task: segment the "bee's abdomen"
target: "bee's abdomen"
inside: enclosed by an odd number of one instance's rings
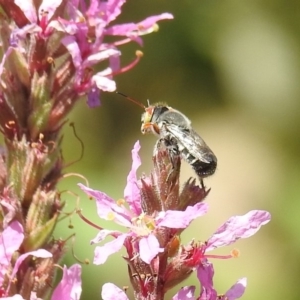
[[[214,174],[217,166],[217,158],[206,145],[206,147],[196,147],[192,144],[182,143],[180,139],[169,132],[166,129],[162,138],[158,142],[156,148],[163,142],[168,150],[170,157],[172,158],[179,155],[193,168],[195,172],[200,178],[204,178]],[[182,137],[184,139],[186,133],[185,131]]]
[[[212,161],[209,163],[205,163],[199,160],[197,160],[190,164],[195,171],[198,176],[202,178],[212,175],[215,171],[217,166],[217,162],[216,161]]]
[[[217,166],[217,161],[215,157],[213,156],[211,156],[211,161],[207,163],[200,160],[195,157],[185,149],[185,151],[182,151],[182,156],[186,161],[186,162],[190,164],[196,173],[199,177],[204,178],[214,174]]]

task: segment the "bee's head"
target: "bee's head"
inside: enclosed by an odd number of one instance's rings
[[[168,107],[164,105],[153,105],[146,108],[145,107],[145,111],[142,116],[141,121],[142,121],[141,132],[144,134],[149,133],[153,133],[157,135],[161,134],[160,133],[160,127],[159,120],[160,122],[160,117],[164,112],[169,110],[169,107]]]
[[[142,114],[141,121],[142,122],[141,131],[143,134],[150,133],[159,134],[159,130],[153,126],[153,119],[155,108],[155,106],[150,106],[146,108],[145,107],[145,112]],[[158,130],[158,132],[157,133],[156,129]]]

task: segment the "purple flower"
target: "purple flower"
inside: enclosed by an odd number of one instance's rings
[[[82,291],[81,286],[81,267],[79,264],[75,264],[68,269],[64,265],[63,272],[63,276],[60,282],[54,291],[52,295],[51,300],[79,300]],[[39,250],[30,254],[39,257],[50,257],[45,250],[41,251]],[[21,295],[16,294],[16,295],[9,297],[4,297],[4,298],[0,296],[1,299],[14,300],[25,300]],[[43,300],[40,298],[38,298],[36,292],[31,292],[30,296],[30,300]]]
[[[116,236],[114,240],[105,244],[106,245],[96,247],[94,261],[95,264],[103,264],[106,260],[108,256],[120,250],[125,243],[126,239],[138,241],[138,246],[140,258],[145,262],[149,264],[156,255],[164,251],[161,247],[157,238],[157,233],[160,227],[176,229],[184,229],[195,219],[207,212],[207,205],[204,203],[197,203],[193,206],[189,206],[183,211],[170,210],[158,212],[153,215],[148,215],[142,210],[139,183],[136,176],[136,171],[140,164],[140,158],[138,154],[140,146],[138,141],[132,151],[132,168],[128,176],[124,194],[124,198],[126,199],[129,209],[124,204],[124,200],[115,201],[104,193],[99,191],[94,190],[79,184],[80,188],[86,193],[96,199],[97,211],[100,218],[107,220],[112,220],[118,224],[123,226],[130,230],[126,233],[122,233],[118,231],[101,230],[97,236],[91,242],[92,244],[100,242],[108,235]]]
[[[103,264],[111,254],[117,252],[124,246],[128,255],[124,258],[128,265],[129,276],[136,298],[141,299],[152,299],[161,298],[168,290],[181,283],[196,270],[201,284],[201,293],[198,298],[194,296],[195,287],[186,287],[179,291],[173,300],[199,299],[214,300],[227,298],[231,300],[238,299],[244,292],[246,284],[245,278],[239,281],[223,295],[218,295],[213,285],[214,270],[212,264],[207,260],[213,258],[231,258],[237,256],[234,251],[229,255],[218,255],[208,254],[209,251],[222,246],[229,245],[241,238],[248,238],[257,232],[261,226],[267,224],[270,220],[270,215],[267,211],[253,210],[242,216],[232,217],[226,222],[204,243],[192,241],[186,246],[180,245],[180,234],[193,220],[207,212],[207,205],[202,202],[208,192],[196,185],[194,180],[188,180],[179,193],[179,183],[180,159],[176,157],[170,158],[168,151],[163,148],[156,151],[153,158],[154,170],[149,177],[144,176],[138,181],[136,173],[141,163],[138,153],[141,145],[137,142],[132,151],[132,167],[127,179],[127,184],[124,191],[124,199],[115,201],[103,192],[94,190],[79,183],[80,188],[90,196],[96,199],[97,211],[100,218],[113,221],[127,229],[125,233],[115,230],[101,229],[91,243],[101,242],[108,236],[113,236],[114,240],[103,245],[95,248],[94,264]],[[111,283],[103,285],[102,294],[103,299],[128,299],[125,292]]]
[[[135,60],[125,67],[120,67],[120,58],[121,52],[116,47],[134,41],[142,46],[141,36],[158,30],[157,21],[174,18],[171,14],[167,13],[149,17],[137,23],[130,23],[118,25],[109,25],[120,15],[124,0],[112,0],[104,1],[94,0],[86,1],[82,0],[76,1],[59,0],[55,1],[43,0],[37,7],[34,2],[17,0],[4,6],[7,14],[13,16],[17,26],[11,31],[10,46],[6,51],[0,67],[2,73],[4,63],[12,53],[12,47],[26,57],[26,41],[29,35],[34,36],[35,44],[30,47],[35,47],[38,40],[40,47],[44,41],[50,41],[52,47],[48,53],[42,53],[43,47],[36,48],[37,54],[30,63],[29,70],[37,69],[41,72],[47,65],[43,65],[41,58],[56,58],[59,51],[65,55],[64,60],[65,64],[60,70],[67,76],[66,70],[72,77],[72,89],[75,96],[88,95],[88,105],[92,107],[99,105],[100,90],[111,92],[116,90],[116,84],[113,77],[130,69],[136,65],[142,55],[139,51]],[[93,68],[102,61],[108,61],[108,68],[94,73]],[[106,36],[114,36],[113,41],[106,42]],[[69,65],[72,60],[73,66]],[[61,48],[61,43],[65,48]]]
[[[181,289],[172,299],[175,300],[197,300],[195,299],[202,300],[234,300],[240,298],[244,294],[247,282],[246,278],[242,278],[237,281],[226,293],[222,295],[218,295],[218,294],[213,285],[213,280],[214,272],[213,265],[205,259],[202,264],[197,270],[197,274],[201,287],[200,296],[198,297],[195,296],[195,286],[188,286]]]
[[[262,226],[266,224],[270,221],[271,217],[270,213],[266,211],[257,210],[253,210],[242,216],[234,216],[229,219],[221,226],[217,230],[204,244],[198,244],[193,242],[188,246],[191,247],[186,249],[188,253],[193,253],[193,255],[189,256],[189,263],[195,267],[201,265],[203,259],[210,258],[230,258],[234,257],[238,255],[238,253],[234,252],[230,255],[226,256],[207,254],[207,252],[220,247],[230,245],[235,242],[239,239],[243,238],[247,238],[255,234]]]
[[[199,281],[201,284],[201,289],[200,296],[199,300],[234,300],[240,298],[244,294],[246,287],[247,282],[246,278],[242,278],[237,281],[223,296],[217,295],[217,293],[213,286],[213,280],[214,272],[213,265],[206,260],[197,270],[197,274]]]
[[[12,283],[22,263],[27,257],[31,255],[40,258],[49,258],[53,256],[50,252],[43,249],[39,249],[35,251],[31,251],[23,254],[19,256],[12,267],[11,259],[14,253],[18,250],[22,243],[24,239],[24,233],[23,228],[18,221],[13,221],[3,230],[0,236],[0,260],[1,264],[0,279],[0,286],[4,285],[5,277],[9,274],[10,279],[7,284],[6,288],[1,291],[5,296],[9,290]],[[16,294],[13,299],[23,298]]]
[[[270,220],[271,216],[267,211],[253,210],[242,216],[236,216],[232,217],[226,222],[204,243],[198,243],[193,240],[186,246],[181,246],[180,255],[174,257],[166,269],[165,276],[165,280],[169,282],[170,286],[172,287],[173,282],[176,282],[178,277],[182,277],[185,274],[189,274],[196,268],[201,276],[202,281],[206,282],[204,293],[209,294],[205,297],[212,297],[212,300],[215,295],[212,283],[213,272],[213,268],[205,268],[206,273],[200,273],[205,265],[207,265],[207,259],[215,258],[226,259],[232,258],[238,255],[237,251],[235,250],[229,255],[220,255],[208,254],[208,252],[216,248],[229,245],[241,238],[248,238],[257,232],[261,226],[267,224]]]

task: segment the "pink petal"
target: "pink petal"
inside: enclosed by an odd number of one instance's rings
[[[255,234],[259,230],[261,226],[266,224],[270,221],[271,217],[270,213],[266,211],[257,210],[253,210],[242,216],[236,216],[232,217],[218,229],[215,233],[207,242],[207,246],[206,251],[209,251],[219,247],[229,245],[233,243],[237,240],[241,238],[247,238]]]
[[[10,276],[11,280],[7,288],[7,292],[10,288],[10,287],[12,280],[15,276],[19,268],[19,267],[26,258],[31,255],[36,257],[43,258],[48,258],[52,257],[52,255],[49,251],[42,249],[37,249],[39,250],[28,252],[23,254],[17,259],[14,267],[12,272]]]
[[[40,258],[48,258],[52,257],[52,254],[48,251],[44,249],[39,249],[34,251],[33,251],[22,254],[17,260],[14,267],[13,271],[11,275],[11,278],[15,278],[14,277],[17,272],[19,268],[19,267],[26,258],[31,255]]]
[[[62,0],[43,0],[39,8],[39,15],[42,15],[42,12],[46,11],[47,13],[47,19],[50,20],[55,12],[58,6],[61,4]],[[29,1],[25,1],[23,2],[27,2]]]
[[[23,40],[27,38],[27,36],[31,34],[34,35],[41,32],[42,30],[38,25],[34,24],[28,24],[21,28],[14,29],[11,34],[10,37],[10,41],[9,41],[11,46],[18,49],[17,50],[21,53],[23,53],[26,51],[23,43],[20,42],[20,40]]]
[[[105,283],[102,288],[102,291],[101,296],[103,300],[129,300],[129,299],[124,291],[118,287],[111,283]]]
[[[148,264],[150,264],[150,263],[155,256],[159,253],[164,251],[164,248],[160,248],[159,243],[156,237],[152,234],[151,233],[148,237],[142,238],[139,242],[139,248],[140,258],[145,262]]]
[[[107,220],[111,220],[111,219],[113,215],[113,221],[123,226],[127,227],[131,227],[131,220],[132,216],[129,211],[125,208],[117,204],[114,200],[104,193],[100,191],[94,190],[85,186],[84,185],[79,183],[78,186],[88,195],[96,199],[97,211],[98,214],[100,218]]]
[[[141,201],[140,190],[138,186],[137,178],[137,174],[136,173],[141,164],[141,160],[139,155],[138,153],[141,147],[139,141],[137,141],[134,146],[132,150],[132,167],[128,175],[127,180],[127,184],[124,190],[124,197],[129,205],[130,209],[137,215],[140,215],[142,211],[141,206]]]
[[[15,0],[15,4],[18,5],[28,20],[32,23],[37,23],[37,12],[35,7],[33,3],[33,1]]]
[[[185,211],[181,211],[169,210],[165,212],[162,212],[159,214],[157,222],[156,221],[157,226],[162,226],[170,228],[185,228],[189,226],[189,225],[192,221],[200,216],[204,215],[208,210],[208,205],[205,203],[198,203],[193,206],[188,206]]]
[[[113,230],[108,230],[102,229],[104,230],[100,230],[95,238],[91,240],[90,244],[92,245],[98,243],[99,243],[104,240],[107,236],[111,236],[116,237],[122,234],[121,232]]]
[[[22,225],[17,221],[13,221],[4,229],[0,236],[0,256],[1,264],[4,265],[8,265],[14,252],[19,249],[19,248],[22,243],[24,238],[23,229]]]
[[[96,73],[92,78],[93,81],[100,90],[108,92],[112,92],[116,90],[116,84],[114,80],[108,78],[103,76],[99,73]]]
[[[124,243],[124,242],[128,235],[126,234],[122,234],[124,235],[120,235],[112,241],[108,242],[102,246],[98,246],[95,248],[94,255],[94,259],[93,263],[96,265],[99,265],[105,263],[107,259],[110,255],[119,251],[122,247]]]
[[[199,300],[208,300],[206,299],[216,300],[217,298],[217,293],[213,286],[213,283],[214,269],[212,264],[206,260],[203,260],[202,264],[199,265],[197,269],[197,276],[201,285],[201,291]]]
[[[120,56],[116,55],[114,55],[109,57],[109,66],[111,70],[111,72],[112,72],[116,71],[120,69]]]
[[[81,267],[79,264],[75,264],[68,269],[66,266],[64,266],[62,279],[54,291],[52,295],[51,300],[79,300],[81,295],[82,290],[81,285]]]
[[[163,20],[172,19],[174,18],[172,14],[168,13],[161,13],[163,14],[152,16],[151,16],[138,23],[138,26],[141,27],[141,26],[145,28],[146,29],[153,26],[155,24],[159,21]]]
[[[89,55],[85,62],[86,66],[91,66],[97,63],[108,59],[113,56],[114,57],[119,57],[121,54],[121,52],[115,49],[105,49],[107,50],[100,51],[96,53]]]
[[[126,36],[130,36],[133,34],[138,35],[136,36],[148,33],[153,32],[155,28],[154,27],[153,25],[157,23],[158,21],[166,19],[173,19],[172,15],[168,13],[162,13],[164,14],[149,17],[138,23],[129,23],[118,25],[116,25],[112,26],[105,31],[105,34],[110,35]]]
[[[35,292],[31,292],[30,296],[30,300],[44,300],[42,299],[38,297],[37,298],[37,293]]]
[[[107,24],[111,22],[116,19],[117,16],[120,15],[122,5],[127,1],[125,0],[109,0],[107,1],[103,1],[99,2],[101,3],[100,7],[98,11],[103,13],[105,14],[100,17],[105,20]]]
[[[57,17],[56,19],[52,20],[49,24],[47,29],[55,28],[57,31],[61,31],[66,33],[70,35],[74,35],[79,32],[78,31],[79,29],[77,24],[71,21],[67,21],[67,20],[60,18],[62,17]],[[62,42],[64,39],[64,38],[60,41]]]
[[[72,58],[73,63],[75,68],[80,68],[82,65],[82,60],[81,51],[75,37],[73,36],[65,36],[61,41],[61,42],[66,48],[70,54]]]
[[[173,300],[195,300],[196,298],[194,296],[195,290],[195,286],[188,286],[181,288],[177,294],[171,299]]]
[[[88,93],[87,98],[87,103],[90,108],[94,108],[99,106],[101,104],[100,99],[100,90],[96,88],[92,88]]]
[[[242,278],[236,282],[226,293],[225,296],[227,297],[226,299],[230,300],[234,300],[239,298],[244,294],[246,287],[247,283],[247,279],[246,278]]]

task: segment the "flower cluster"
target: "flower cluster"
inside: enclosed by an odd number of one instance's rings
[[[79,300],[81,293],[81,267],[77,264],[70,267],[60,267],[59,263],[65,252],[66,240],[57,240],[52,235],[64,207],[64,202],[56,187],[57,183],[63,176],[64,165],[61,152],[61,130],[68,114],[80,98],[86,97],[89,107],[100,105],[100,93],[116,91],[114,76],[129,70],[137,64],[142,54],[138,52],[132,62],[123,67],[121,63],[121,46],[132,41],[142,46],[142,35],[157,31],[157,21],[174,18],[168,13],[149,17],[137,23],[115,24],[126,0],[0,0],[0,38],[1,42],[0,85],[0,128],[5,145],[0,151],[0,299],[62,299]],[[238,239],[250,237],[271,219],[267,211],[253,210],[242,216],[232,217],[205,241],[192,240],[187,245],[181,244],[180,235],[193,221],[208,212],[208,205],[203,201],[210,191],[196,184],[196,180],[190,179],[180,188],[179,177],[182,158],[174,154],[171,159],[168,152],[163,146],[159,146],[153,158],[154,170],[149,178],[144,175],[139,180],[136,173],[141,163],[139,153],[140,146],[137,141],[132,152],[132,168],[128,176],[123,199],[116,201],[104,193],[79,184],[83,191],[96,199],[97,210],[100,218],[113,221],[125,228],[121,231],[102,229],[90,243],[98,244],[110,235],[114,240],[95,247],[94,264],[99,265],[105,263],[109,256],[125,247],[127,254],[124,259],[128,266],[128,273],[133,288],[135,300],[163,300],[166,292],[180,284],[195,271],[201,285],[200,295],[195,295],[195,287],[186,286],[180,289],[173,299],[231,300],[239,298],[244,292],[247,280],[243,277],[224,294],[219,295],[213,284],[214,269],[211,258],[229,258],[237,256],[235,251],[228,255],[219,256],[209,253],[216,248],[232,244]],[[106,283],[102,289],[102,299],[127,299],[126,293],[111,283]],[[53,279],[58,268],[63,270],[62,280],[53,288]]]
[[[45,290],[43,276],[47,277],[47,272],[51,271],[53,263],[52,259],[55,253],[42,249],[32,251],[16,256],[16,253],[21,246],[24,240],[24,230],[21,224],[17,221],[11,221],[2,232],[0,238],[0,264],[1,268],[0,277],[0,299],[9,299],[22,300],[27,299],[36,300],[40,299],[37,295],[37,290]],[[79,299],[81,292],[81,265],[75,264],[68,270],[65,266],[63,270],[63,277],[60,283],[55,289],[51,298],[52,300],[71,299]],[[32,282],[32,275],[39,276],[39,281]],[[38,286],[34,292],[33,283]],[[15,295],[11,297],[4,297],[9,294]],[[18,294],[17,288],[21,291],[22,295]],[[12,260],[14,264],[12,267]],[[32,256],[35,258],[30,258]]]
[[[126,66],[122,66],[120,58],[122,45],[131,41],[142,45],[141,36],[157,30],[157,21],[173,18],[171,14],[165,13],[147,18],[137,23],[116,24],[116,19],[121,13],[125,0],[43,0],[39,1],[25,0],[0,0],[0,48],[1,52],[0,67],[0,128],[5,145],[0,151],[0,297],[15,299],[43,299],[52,293],[53,280],[60,261],[64,254],[66,241],[56,240],[52,235],[65,204],[56,188],[57,183],[63,176],[64,163],[61,152],[61,130],[68,114],[80,98],[86,97],[88,104],[91,108],[100,104],[100,91],[114,91],[116,87],[114,76],[129,70],[137,64],[141,56],[141,52],[137,52],[137,57]],[[63,280],[52,295],[52,299],[80,299],[80,267],[76,265],[68,269],[64,268]]]
[[[258,231],[261,226],[269,222],[271,216],[267,211],[253,210],[242,216],[234,216],[217,229],[213,235],[204,242],[197,242],[193,240],[187,245],[182,245],[180,241],[180,235],[189,225],[195,219],[205,214],[209,206],[203,202],[208,193],[205,189],[196,185],[195,180],[188,180],[180,191],[179,183],[180,163],[180,157],[171,158],[165,148],[161,148],[156,151],[153,158],[154,170],[150,177],[144,176],[138,181],[136,172],[141,163],[138,153],[140,146],[137,141],[132,151],[132,168],[128,176],[123,199],[115,201],[103,192],[94,190],[79,183],[79,187],[88,195],[96,199],[97,211],[100,218],[113,221],[125,227],[125,232],[102,229],[91,242],[93,244],[101,242],[109,235],[115,237],[113,240],[95,248],[94,264],[103,264],[110,255],[118,251],[124,246],[128,256],[124,258],[128,265],[129,277],[134,291],[135,299],[163,299],[166,292],[170,289],[180,284],[196,270],[201,287],[201,293],[198,299],[208,300],[227,299],[233,300],[238,298],[243,294],[246,284],[246,279],[240,279],[228,292],[219,296],[213,285],[214,268],[209,259],[214,258],[229,258],[237,256],[236,250],[229,255],[219,256],[208,253],[216,248],[232,244],[238,239],[250,237]],[[102,296],[104,300],[115,299],[115,294],[119,295],[119,299],[128,299],[126,293],[111,283],[103,285]],[[173,300],[194,299],[194,287],[185,287],[174,296]]]

